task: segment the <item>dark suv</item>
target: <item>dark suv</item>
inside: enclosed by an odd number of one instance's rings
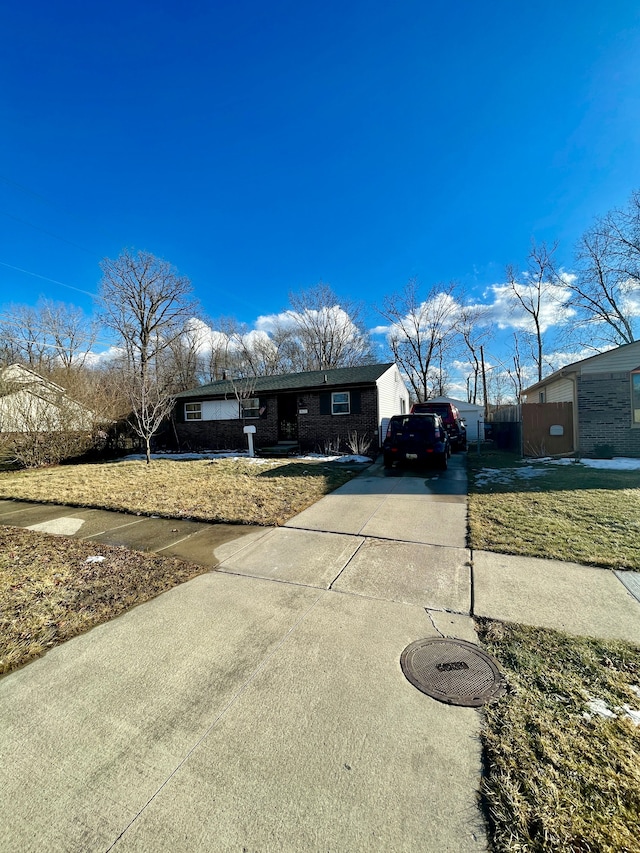
[[[444,402],[435,402],[427,401],[414,404],[411,409],[411,413],[428,413],[437,414],[441,417],[449,437],[452,449],[466,450],[467,446],[467,438],[466,427],[456,406],[450,403]]]
[[[450,451],[448,436],[440,416],[436,414],[406,414],[391,417],[383,445],[384,468],[391,468],[394,462],[431,463],[442,470],[446,470]]]

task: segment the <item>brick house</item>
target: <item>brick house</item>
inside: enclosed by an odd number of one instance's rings
[[[383,441],[388,417],[409,410],[409,393],[395,363],[384,363],[236,380],[221,380],[177,394],[174,416],[175,434],[180,448],[194,450],[247,448],[244,426],[255,426],[254,444],[255,448],[295,447],[305,451],[324,451],[330,446],[346,449],[346,439],[353,433],[371,438],[371,450],[375,453]]]
[[[542,419],[549,412],[551,419],[546,437],[548,453],[577,451],[584,456],[614,455],[640,458],[640,340],[568,365],[523,391],[523,442],[526,447],[532,433],[527,434],[527,423],[531,421],[525,410],[534,405],[538,407]],[[553,449],[554,438],[561,440],[561,420],[563,412],[566,416],[566,446],[560,451]]]

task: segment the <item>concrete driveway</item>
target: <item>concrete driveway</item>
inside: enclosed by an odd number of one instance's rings
[[[2,851],[441,851],[460,853],[487,849],[477,798],[481,772],[480,711],[441,704],[416,690],[403,676],[399,663],[402,650],[416,639],[443,635],[474,641],[472,563],[466,544],[466,481],[462,458],[454,456],[447,473],[386,472],[378,465],[277,529],[230,530],[65,508],[0,505],[0,521],[74,535],[177,554],[217,568],[69,642],[0,681],[0,806],[3,816]],[[511,571],[486,558],[482,564],[482,604],[490,612],[489,588],[508,612],[519,572],[531,573],[531,566]],[[633,633],[638,604],[615,578],[614,608],[629,607],[623,621]]]

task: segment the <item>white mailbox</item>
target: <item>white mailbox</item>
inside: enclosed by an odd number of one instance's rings
[[[253,425],[249,425],[244,427],[244,432],[247,436],[248,442],[248,447],[249,457],[254,458],[253,436],[256,432],[256,427]]]

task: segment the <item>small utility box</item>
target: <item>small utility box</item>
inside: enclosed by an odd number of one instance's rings
[[[248,441],[248,445],[249,457],[253,458],[255,456],[253,442],[253,436],[256,432],[256,427],[253,425],[249,425],[244,427],[244,432],[247,436]]]

